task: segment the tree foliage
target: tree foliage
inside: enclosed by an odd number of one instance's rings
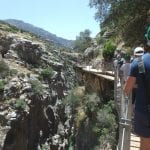
[[[90,7],[94,7],[98,10],[97,11],[95,15],[96,20],[100,21],[101,27],[109,26],[112,30],[112,28],[117,30],[116,31],[122,34],[125,41],[127,40],[127,43],[131,44],[133,44],[133,42],[143,38],[144,37],[143,34],[145,30],[146,23],[147,11],[149,10],[150,0],[105,0],[91,0],[89,1],[89,5]]]
[[[116,2],[118,0],[91,0],[89,1],[89,5],[90,7],[94,7],[98,10],[97,11],[95,15],[95,18],[96,20],[101,22],[102,23],[106,18],[109,14],[112,4]]]
[[[80,52],[85,52],[83,51],[91,45],[91,42],[92,38],[90,37],[91,31],[88,29],[86,29],[82,32],[80,32],[79,36],[76,37],[75,43],[75,47],[74,48],[78,50]]]
[[[131,17],[132,15],[132,17],[138,14],[139,15],[140,15],[147,12],[149,8],[149,6],[150,0],[143,0],[145,1],[137,0],[89,0],[89,5],[90,7],[94,7],[98,10],[97,11],[95,15],[95,18],[102,23],[103,22],[107,20],[108,18],[112,21],[116,21],[117,20],[121,18],[119,17],[126,17],[127,15]]]

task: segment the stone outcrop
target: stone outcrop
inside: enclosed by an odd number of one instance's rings
[[[18,41],[14,47],[13,46],[14,50],[16,50],[20,58],[27,62],[27,63],[34,64],[39,64],[40,62],[40,58],[42,54],[42,49],[39,44],[37,44],[27,40],[22,40]]]
[[[87,48],[83,54],[83,59],[87,64],[90,63],[91,63],[91,61],[95,58],[101,53],[102,53],[102,46],[100,45],[98,46],[94,46]]]
[[[0,35],[0,52],[3,58],[4,58],[4,56],[8,51],[10,48],[11,43],[12,44],[13,39],[11,37],[1,34]]]

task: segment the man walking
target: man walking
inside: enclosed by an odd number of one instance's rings
[[[131,65],[131,69],[130,74],[125,84],[124,90],[125,94],[129,95],[130,91],[131,92],[134,87],[135,83],[137,83],[136,96],[134,116],[134,132],[138,135],[140,136],[141,142],[141,146],[140,150],[150,150],[150,109],[150,99],[149,95],[150,91],[148,91],[148,84],[150,84],[150,46],[146,45],[146,50],[147,50],[144,55],[134,60]]]

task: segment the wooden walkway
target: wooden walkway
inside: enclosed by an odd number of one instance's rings
[[[84,67],[82,66],[75,66],[78,68],[83,69],[81,70],[95,75],[96,76],[98,76],[104,78],[108,80],[114,81],[114,72],[110,71],[106,71],[104,72],[100,69],[96,70],[98,69],[94,69],[89,66]]]

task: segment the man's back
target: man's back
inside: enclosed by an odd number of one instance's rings
[[[150,53],[147,53],[142,56],[142,57],[144,64],[145,69],[145,73],[139,73],[138,60],[139,59],[134,60],[132,64],[131,65],[131,69],[130,76],[136,77],[137,88],[136,93],[136,108],[134,108],[143,113],[147,113],[147,103],[148,99],[146,93],[146,89],[145,84],[148,84],[148,78],[150,81]]]

